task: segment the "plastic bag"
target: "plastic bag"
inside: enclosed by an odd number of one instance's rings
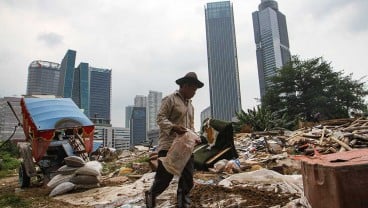
[[[201,141],[198,135],[196,135],[193,131],[189,130],[187,132],[181,135],[177,135],[177,136],[174,140],[168,152],[166,157],[161,157],[159,158],[162,162],[163,165],[168,172],[174,175],[176,175],[180,176],[186,164],[189,160],[196,144],[196,142],[200,142]]]

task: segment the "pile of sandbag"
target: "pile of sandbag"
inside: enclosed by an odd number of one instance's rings
[[[49,195],[50,197],[63,194],[75,189],[84,188],[92,188],[99,187],[100,183],[100,178],[102,169],[102,165],[97,161],[92,161],[86,162],[81,158],[77,156],[69,156],[64,159],[65,165],[59,168],[57,172],[58,174],[51,179],[47,185],[52,190]]]

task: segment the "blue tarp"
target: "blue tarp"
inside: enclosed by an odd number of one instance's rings
[[[78,122],[82,126],[90,126],[94,125],[87,117],[70,98],[24,98],[25,106],[38,130],[48,130],[55,129],[55,125],[60,121],[65,120],[72,120]]]

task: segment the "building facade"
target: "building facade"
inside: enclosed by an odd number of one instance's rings
[[[147,129],[146,126],[147,126],[146,121],[147,121],[146,116],[146,107],[133,107],[133,109],[130,124],[130,143],[132,146],[135,145],[141,144],[145,142],[146,142]]]
[[[100,125],[110,125],[111,121],[111,111],[110,113],[111,105],[111,69],[103,69],[99,68],[89,67],[90,71],[90,88],[89,113],[89,117],[95,124]]]
[[[37,60],[30,63],[28,69],[27,90],[26,95],[57,95],[58,91],[59,82],[60,74],[60,64],[46,61]]]
[[[201,124],[203,124],[204,120],[208,118],[209,118],[213,117],[211,115],[211,108],[210,106],[208,107],[201,112],[200,116],[201,120]]]
[[[289,41],[285,14],[284,16],[278,9],[278,3],[273,0],[261,0],[258,10],[252,13],[254,35],[256,46],[256,51],[258,71],[260,91],[261,99],[266,94],[267,88],[271,87],[272,83],[270,79],[277,73],[277,70],[287,63],[290,59]]]
[[[133,108],[135,106],[129,105],[131,106],[126,106],[125,109],[125,126],[126,128],[130,128],[130,122],[132,114]]]
[[[87,63],[80,63],[78,67],[76,69],[75,67],[74,76],[73,87],[72,98],[75,103],[79,106],[88,117],[90,117],[90,111],[89,113],[90,103],[90,75],[89,64]]]
[[[74,80],[75,58],[76,60],[76,51],[72,50],[69,49],[66,53],[62,60],[60,67],[60,75],[58,93],[57,95],[66,98],[72,98],[73,86]]]
[[[226,1],[219,2],[207,3],[205,10],[206,36],[207,44],[208,69],[209,75],[210,102],[212,118],[228,121],[231,121],[241,109],[241,100],[238,65],[238,60],[233,12],[232,2]]]
[[[114,148],[118,150],[128,150],[130,147],[130,133],[128,128],[115,127],[97,126],[96,125],[95,132],[95,137],[94,141],[97,145],[101,145],[104,147]]]
[[[147,118],[148,116],[148,130],[158,129],[159,128],[157,124],[157,115],[161,106],[162,94],[162,92],[153,91],[149,91],[147,102],[147,107],[148,113]]]

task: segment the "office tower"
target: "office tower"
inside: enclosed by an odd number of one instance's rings
[[[228,1],[219,2],[207,3],[205,10],[206,36],[207,42],[208,69],[209,73],[210,105],[212,118],[230,121],[235,117],[236,113],[241,110],[241,100],[239,79],[237,51],[232,3]]]
[[[57,95],[58,91],[60,72],[60,64],[46,61],[37,60],[30,63],[28,70],[27,90],[26,95]]]
[[[141,144],[145,142],[146,140],[146,125],[147,127],[146,120],[146,107],[133,107],[133,109],[130,124],[130,131],[131,139],[130,144],[133,145]]]
[[[74,72],[76,55],[76,51],[72,50],[69,49],[62,60],[60,67],[60,75],[58,92],[58,96],[60,96],[66,98],[71,98],[72,96],[73,85],[74,79]]]
[[[78,67],[76,69],[75,67],[74,76],[73,87],[72,98],[79,108],[81,108],[85,114],[89,117],[90,117],[89,111],[90,91],[90,79],[89,64],[87,63],[80,63]]]
[[[110,125],[111,117],[110,111],[111,107],[111,69],[105,69],[99,68],[89,67],[90,73],[90,81],[89,83],[90,87],[89,114],[90,119],[96,124],[101,125]]]
[[[159,111],[161,104],[162,96],[162,92],[153,91],[149,91],[147,103],[148,117],[148,130],[157,129],[158,129],[158,126],[156,121],[157,119],[157,115]]]
[[[125,111],[125,126],[126,128],[130,128],[130,121],[133,109],[134,106],[130,105],[131,106],[126,106]]]
[[[271,85],[273,83],[269,80],[276,74],[277,70],[287,63],[290,59],[289,42],[285,15],[279,11],[277,2],[273,0],[261,0],[258,10],[252,13],[254,33],[256,48],[257,63],[261,98],[266,94],[267,90]]]
[[[134,106],[137,107],[147,107],[147,97],[142,95],[136,95],[134,99]]]

